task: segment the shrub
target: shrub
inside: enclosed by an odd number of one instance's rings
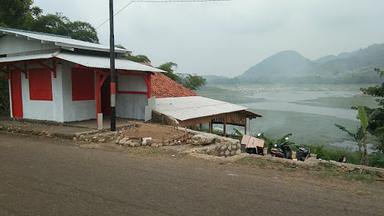
[[[369,166],[384,168],[384,153],[380,153],[376,152],[378,153],[373,153],[370,155],[369,156]]]
[[[308,149],[309,147],[312,153],[316,154],[318,159],[329,160],[340,161],[345,157],[346,157],[346,161],[347,163],[358,164],[360,163],[360,157],[359,153],[348,148],[343,148],[331,146],[317,145],[307,145]]]
[[[2,79],[1,74],[0,75],[0,116],[8,114],[9,108],[9,102],[8,83],[7,81]]]

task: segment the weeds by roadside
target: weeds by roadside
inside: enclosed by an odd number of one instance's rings
[[[235,162],[235,163],[242,166],[257,167],[256,168],[277,170],[286,173],[294,173],[299,171],[304,172],[308,172],[308,174],[314,175],[323,178],[340,178],[345,180],[354,181],[359,181],[369,183],[373,182],[376,180],[383,178],[374,173],[365,170],[357,169],[351,170],[347,170],[329,163],[322,163],[312,166],[299,166],[295,164],[277,160],[276,161],[268,160],[263,159],[254,157],[245,157]]]

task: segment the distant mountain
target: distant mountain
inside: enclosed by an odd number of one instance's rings
[[[241,81],[256,80],[260,82],[274,82],[278,80],[285,79],[295,79],[303,77],[312,76],[318,71],[318,67],[316,63],[311,61],[295,51],[283,51],[272,56],[264,60],[263,61],[247,70],[246,72],[236,78]]]
[[[240,82],[280,83],[292,82],[297,83],[313,83],[317,82],[348,83],[369,82],[373,82],[377,81],[377,76],[374,71],[374,68],[384,68],[384,44],[376,44],[366,48],[357,50],[352,52],[347,52],[336,55],[329,55],[313,61],[306,58],[296,51],[284,51],[276,54],[266,59],[250,68],[241,75],[232,79]]]

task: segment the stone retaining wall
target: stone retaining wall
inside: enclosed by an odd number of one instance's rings
[[[200,148],[196,151],[199,153],[207,154],[209,155],[221,157],[229,157],[242,154],[241,153],[240,146],[240,141],[235,139],[224,137],[218,135],[190,130],[187,129],[188,132],[194,134],[190,140],[189,139],[189,144],[191,144],[195,146],[200,146]]]

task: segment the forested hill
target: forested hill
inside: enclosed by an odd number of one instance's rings
[[[267,58],[261,62],[253,66],[239,76],[232,79],[232,81],[241,82],[277,83],[285,83],[289,82],[298,83],[320,83],[324,82],[331,83],[350,83],[373,82],[377,82],[377,75],[374,70],[376,68],[384,68],[384,44],[376,44],[366,48],[357,50],[352,52],[342,53],[338,55],[331,55],[323,57],[317,60],[309,60],[296,51],[284,51]]]

